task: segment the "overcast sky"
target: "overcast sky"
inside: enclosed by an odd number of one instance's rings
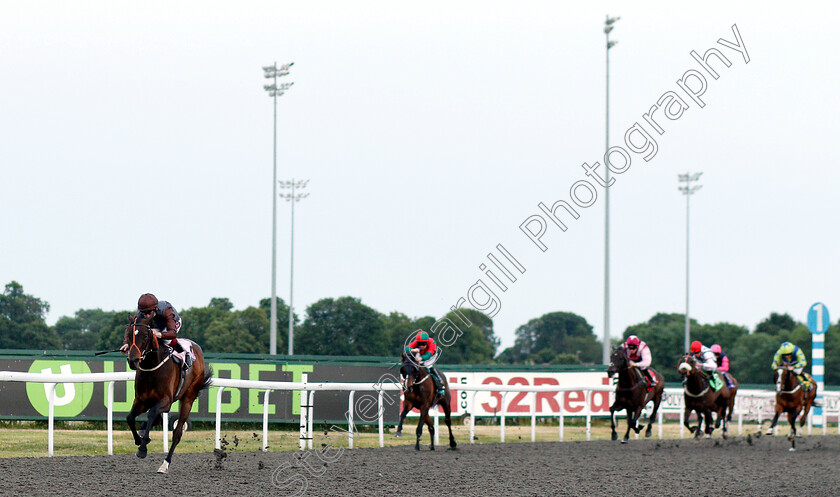
[[[686,199],[678,190],[677,174],[702,171],[702,188],[691,200],[691,316],[703,323],[726,321],[752,328],[772,312],[787,312],[802,322],[812,302],[825,302],[835,322],[840,308],[837,215],[840,210],[836,153],[839,75],[836,44],[837,3],[702,2],[422,2],[242,2],[0,1],[0,179],[0,281],[19,281],[26,291],[50,303],[49,324],[82,308],[130,309],[141,293],[152,292],[183,310],[226,296],[241,310],[271,295],[272,108],[261,66],[292,61],[291,88],[277,103],[277,178],[308,178],[310,197],[295,206],[294,304],[298,312],[323,297],[355,296],[379,311],[440,317],[469,293],[480,307],[488,295],[473,287],[479,280],[497,295],[494,323],[503,348],[513,344],[515,328],[544,313],[567,310],[584,316],[600,338],[604,325],[604,190],[580,165],[605,162],[605,16],[622,16],[610,37],[620,42],[610,50],[610,143],[626,149],[631,161],[610,189],[611,243],[611,328],[613,336],[659,312],[685,312]],[[278,296],[289,300],[289,203],[278,202]],[[657,152],[648,162],[625,143],[625,132],[637,122],[656,142]],[[669,91],[687,104],[677,119],[653,112],[661,135],[643,117]],[[703,108],[677,84],[691,69],[706,77]],[[568,229],[563,233],[537,205],[568,201],[580,216],[576,220],[559,210]],[[519,227],[534,214],[545,220],[544,253]],[[691,56],[715,47],[732,65],[710,56],[716,80]],[[510,268],[514,284],[492,265],[488,252]],[[495,249],[500,243],[522,267],[522,274]],[[717,41],[736,43],[735,24],[745,53]],[[503,292],[484,271],[489,270],[508,288]],[[610,156],[621,169],[621,153]]]

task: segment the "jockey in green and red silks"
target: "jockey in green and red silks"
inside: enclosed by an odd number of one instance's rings
[[[422,366],[425,366],[431,375],[435,383],[436,392],[440,395],[445,395],[445,389],[438,373],[432,366],[433,361],[427,364],[426,362],[434,358],[436,351],[436,344],[433,338],[426,332],[420,331],[409,345],[405,347],[405,353],[410,356],[414,356],[415,362]]]
[[[414,349],[418,349],[420,358],[425,361],[435,355],[436,349],[436,344],[433,338],[432,338],[425,332],[422,331],[417,333],[413,341],[408,345],[407,349]],[[410,350],[406,350],[407,354],[412,352]]]

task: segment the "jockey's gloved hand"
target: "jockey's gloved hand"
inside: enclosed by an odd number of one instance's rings
[[[124,344],[119,348],[120,352],[125,353],[126,353],[129,347],[129,345],[128,344]]]

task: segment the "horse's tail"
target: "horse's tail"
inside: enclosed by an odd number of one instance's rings
[[[202,385],[199,391],[207,388],[211,385],[213,376],[213,372],[212,368],[208,365],[205,369],[204,374],[204,380]]]

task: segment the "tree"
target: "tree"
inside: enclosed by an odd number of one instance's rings
[[[207,352],[228,353],[252,353],[265,354],[269,353],[269,319],[263,309],[251,306],[241,311],[229,312],[225,313],[223,318],[214,320],[207,328],[205,342],[202,346]]]
[[[451,312],[445,316],[446,320],[456,325],[461,333],[451,344],[446,344],[446,337],[436,335],[435,339],[441,351],[440,362],[448,364],[487,364],[492,363],[500,341],[495,335],[493,329],[493,322],[491,318],[479,311],[472,309],[463,308],[456,312]],[[466,326],[459,314],[461,314],[470,325]]]
[[[764,333],[770,335],[780,336],[787,332],[791,331],[795,328],[796,323],[792,317],[788,314],[780,314],[772,312],[769,317],[758,324],[755,331],[757,333]]]
[[[365,305],[357,298],[346,296],[337,299],[327,298],[319,300],[308,307],[306,312],[307,316],[300,328],[296,338],[296,353],[307,354],[342,355],[394,355],[393,351],[389,350],[390,340],[386,332],[379,312]]]
[[[287,349],[286,341],[288,336],[289,322],[289,308],[282,298],[276,297],[277,343],[277,352],[283,354]],[[260,299],[259,306],[270,319],[271,311],[270,313],[271,302],[270,298]],[[296,335],[299,325],[299,317],[295,312],[293,315],[294,323],[293,328]]]
[[[93,350],[99,345],[101,333],[109,328],[115,313],[114,311],[105,311],[98,309],[81,309],[76,312],[74,317],[62,316],[57,322],[54,328],[56,333],[61,341],[62,347],[67,350]]]
[[[552,363],[559,354],[571,354],[577,356],[580,362],[591,363],[600,362],[602,349],[600,343],[594,334],[592,326],[581,316],[567,312],[553,312],[531,320],[516,330],[516,339],[513,347],[505,350],[499,357],[500,362],[519,363]],[[565,357],[558,360],[569,361]]]
[[[49,309],[49,304],[33,296],[24,293],[23,287],[17,281],[12,281],[5,286],[4,292],[0,297],[0,348],[19,349],[56,349],[61,347],[61,342],[53,329],[46,325],[45,316]]]
[[[110,312],[110,318],[108,322],[100,331],[96,348],[102,350],[110,350],[115,349],[121,346],[124,340],[126,327],[136,312],[126,310],[124,311],[114,311]]]
[[[678,381],[680,377],[676,370],[676,366],[679,360],[686,351],[684,346],[685,318],[684,314],[664,313],[657,313],[646,322],[628,327],[623,334],[625,339],[631,335],[635,335],[647,343],[652,355],[652,366],[665,377],[666,381]],[[690,321],[693,330],[699,326],[695,320]]]

